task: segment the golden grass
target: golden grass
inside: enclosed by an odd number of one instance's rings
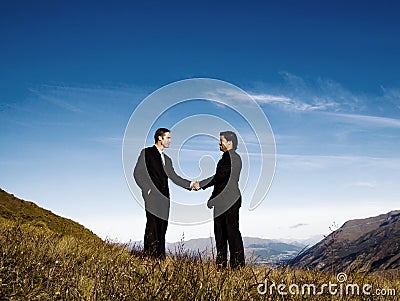
[[[274,269],[270,267],[249,265],[239,270],[218,270],[213,261],[201,256],[183,252],[176,256],[169,256],[162,262],[140,256],[140,250],[136,249],[132,251],[126,247],[114,243],[57,234],[49,230],[4,220],[0,222],[0,300],[400,300],[397,296],[386,296],[331,294],[326,290],[320,295],[300,291],[303,284],[315,284],[318,293],[323,284],[338,283],[335,275],[327,273],[281,268]],[[372,294],[377,289],[394,289],[400,294],[400,274],[383,275],[350,274],[346,283],[356,283],[361,287],[367,284],[372,286]],[[290,285],[294,291],[294,285],[300,286],[299,294],[289,294]],[[288,295],[281,295],[276,287],[283,284]],[[269,286],[266,294],[260,294],[264,288],[265,279]],[[275,283],[275,289],[269,292],[271,283]]]

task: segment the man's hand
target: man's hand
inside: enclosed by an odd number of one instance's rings
[[[201,190],[199,189],[201,188],[198,180],[196,181],[191,183],[190,188],[195,191]]]

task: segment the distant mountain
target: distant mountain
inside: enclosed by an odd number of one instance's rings
[[[320,241],[324,238],[324,235],[320,234],[316,235],[314,235],[308,238],[304,239],[277,239],[277,241],[300,246],[305,246],[310,247],[314,245]]]
[[[78,223],[66,218],[57,215],[48,210],[42,208],[38,206],[33,202],[25,201],[14,196],[1,189],[0,190],[0,223],[3,221],[8,220],[16,222],[21,225],[25,224],[46,229],[58,234],[67,235],[89,239],[100,240],[100,238],[83,226]]]
[[[243,237],[243,241],[246,257],[256,263],[263,263],[276,264],[281,261],[285,261],[294,257],[306,246],[298,242],[294,244],[287,243],[276,240],[258,238],[256,237]],[[173,253],[179,251],[185,250],[193,252],[200,252],[206,255],[211,255],[215,250],[215,243],[214,236],[210,238],[201,238],[172,243],[167,243],[167,248]]]
[[[296,267],[317,269],[323,271],[330,271],[332,270],[346,272],[359,271],[369,272],[400,269],[400,210],[377,216],[364,219],[351,220],[347,222],[340,228],[332,233],[320,242],[307,250],[292,261],[291,265]]]

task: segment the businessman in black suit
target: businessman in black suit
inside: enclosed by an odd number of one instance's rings
[[[215,175],[198,183],[201,189],[205,189],[209,187],[214,186],[212,194],[207,204],[210,209],[214,207],[214,230],[217,252],[216,264],[224,269],[227,265],[227,248],[229,243],[230,261],[230,268],[237,268],[245,266],[244,250],[242,238],[239,228],[239,209],[241,206],[241,194],[238,183],[242,166],[242,162],[240,157],[236,150],[238,142],[236,134],[230,131],[220,132],[220,149],[223,153],[222,157],[217,164]]]
[[[141,189],[145,204],[146,216],[146,225],[144,239],[144,251],[146,255],[156,258],[165,259],[165,238],[168,222],[170,204],[168,179],[171,179],[175,184],[187,189],[191,189],[194,183],[182,178],[175,173],[171,159],[162,151],[170,146],[171,136],[169,129],[163,128],[158,128],[154,135],[155,145],[145,148],[141,152],[134,170],[134,177],[136,182]]]

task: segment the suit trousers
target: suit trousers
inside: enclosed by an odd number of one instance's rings
[[[148,256],[155,258],[165,259],[166,254],[165,253],[165,237],[168,225],[168,221],[160,218],[150,212],[146,210],[146,219],[147,217],[144,239],[144,253]]]
[[[227,265],[227,255],[228,245],[229,243],[230,263],[230,267],[233,268],[243,267],[245,265],[244,250],[242,238],[239,228],[239,209],[241,205],[241,198],[236,203],[225,212],[218,216],[214,217],[214,230],[217,252],[217,256],[216,261],[217,265],[225,268]]]

